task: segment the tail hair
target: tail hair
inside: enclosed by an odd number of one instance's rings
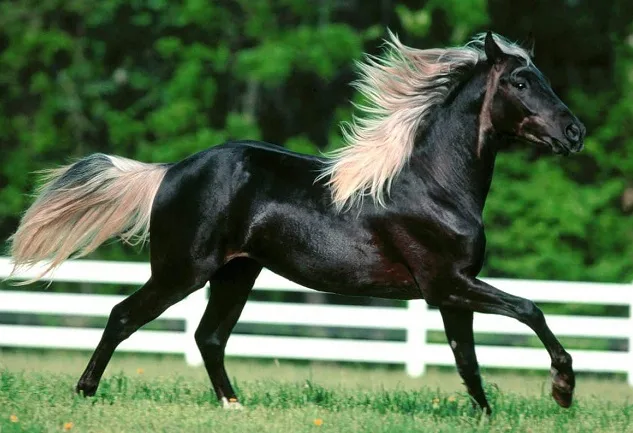
[[[83,158],[72,164],[53,169],[43,171],[42,184],[37,191],[37,198],[24,215],[16,232],[10,239],[10,250],[14,265],[11,275],[23,267],[31,267],[42,261],[50,263],[36,278],[17,284],[27,284],[38,280],[68,259],[87,255],[108,239],[117,236],[125,242],[132,244],[143,242],[148,238],[152,205],[168,166],[144,163],[125,158],[97,153]]]

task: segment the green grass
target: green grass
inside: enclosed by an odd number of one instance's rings
[[[473,411],[455,372],[432,370],[422,378],[410,379],[399,369],[286,362],[229,360],[229,374],[234,377],[245,411],[221,410],[211,393],[204,369],[186,367],[181,358],[125,355],[116,355],[106,373],[96,397],[87,399],[74,395],[72,389],[88,358],[86,353],[34,352],[0,352],[0,432],[64,432],[64,424],[72,422],[71,432],[219,432],[223,433],[366,432],[604,432],[632,431],[633,406],[629,404],[633,391],[621,380],[583,376],[579,378],[576,404],[569,410],[560,409],[548,395],[549,389],[545,372],[518,374],[488,372],[485,376],[488,395],[495,414],[491,420],[479,417]],[[322,420],[322,426],[315,425],[315,420]]]

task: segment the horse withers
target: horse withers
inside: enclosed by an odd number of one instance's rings
[[[564,155],[581,151],[586,129],[555,94],[527,50],[490,31],[459,47],[421,50],[405,46],[392,33],[385,54],[360,62],[357,88],[369,101],[343,130],[346,146],[325,157],[301,155],[264,142],[235,141],[217,145],[173,164],[150,164],[98,153],[49,172],[35,202],[26,212],[12,240],[12,256],[17,270],[44,261],[51,271],[68,258],[86,255],[115,235],[130,243],[150,239],[151,277],[144,286],[113,308],[101,339],[75,389],[87,396],[94,395],[103,373],[117,346],[142,326],[191,293],[210,283],[210,298],[195,337],[215,393],[226,408],[240,406],[224,367],[224,348],[263,266],[303,286],[325,292],[406,300],[422,298],[440,310],[457,369],[474,401],[487,413],[491,411],[482,387],[473,336],[473,311],[513,317],[532,328],[551,356],[552,394],[560,406],[570,407],[575,383],[572,360],[547,325],[542,312],[532,301],[507,294],[477,278],[482,266],[486,242],[482,214],[492,178],[496,154],[514,139]]]

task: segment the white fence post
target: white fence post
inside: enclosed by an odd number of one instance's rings
[[[428,308],[425,300],[412,300],[408,301],[407,348],[406,371],[411,377],[418,377],[425,373],[426,361],[425,357],[426,353],[428,322],[427,324]]]
[[[186,310],[185,329],[183,336],[185,340],[185,352],[184,354],[187,364],[193,366],[199,366],[203,364],[203,360],[195,341],[195,332],[206,307],[208,300],[207,293],[209,288],[207,284],[201,289],[189,295],[184,301]]]

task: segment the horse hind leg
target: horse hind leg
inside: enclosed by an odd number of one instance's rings
[[[217,397],[225,409],[239,409],[241,406],[230,382],[224,364],[225,348],[230,335],[239,318],[257,277],[262,270],[262,266],[252,259],[239,257],[232,260],[217,271],[210,280],[210,294],[208,303],[198,328],[195,333],[195,339],[200,351],[209,377]]]
[[[117,346],[125,340],[141,327],[158,317],[168,308],[204,285],[205,281],[175,284],[171,281],[153,275],[141,288],[113,308],[100,341],[76,386],[76,392],[87,396],[93,396],[96,392],[102,376]]]

